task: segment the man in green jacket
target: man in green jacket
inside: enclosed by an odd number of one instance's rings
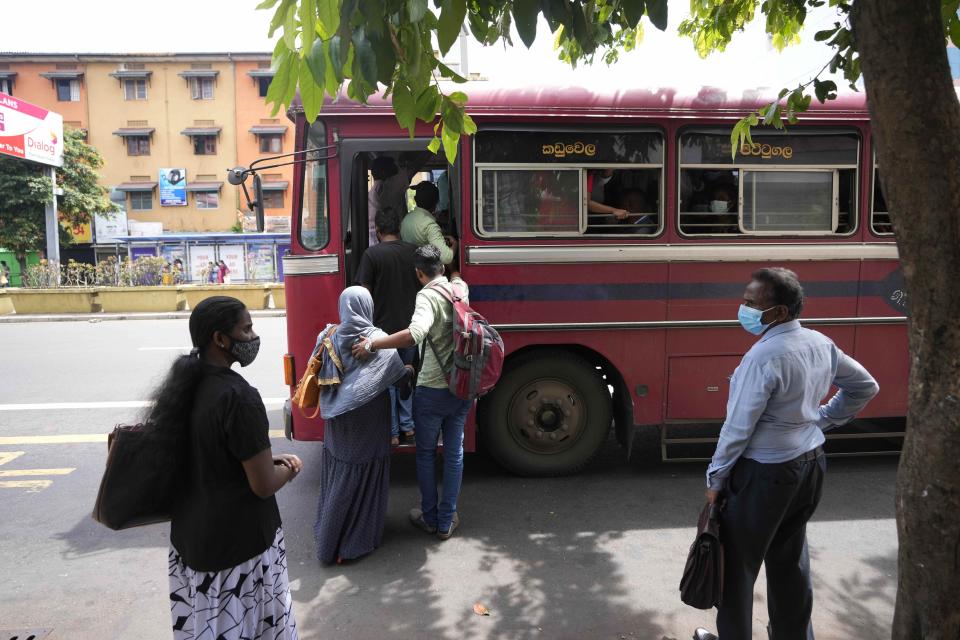
[[[434,211],[439,200],[439,192],[436,186],[429,182],[421,182],[415,186],[415,202],[417,206],[404,217],[401,226],[401,240],[419,246],[430,244],[439,249],[441,264],[448,265],[453,261],[457,245],[456,240],[449,236],[445,237],[433,216]]]

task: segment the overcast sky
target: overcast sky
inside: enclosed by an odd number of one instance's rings
[[[689,0],[670,0],[670,23],[666,32],[659,32],[647,22],[644,41],[634,52],[621,55],[621,61],[610,69],[600,61],[592,67],[573,70],[557,60],[547,28],[543,22],[536,45],[528,52],[516,37],[517,48],[505,50],[502,46],[483,48],[471,39],[468,51],[468,69],[501,84],[528,84],[549,78],[550,84],[569,85],[691,88],[706,85],[735,89],[794,86],[819,70],[831,55],[824,45],[813,42],[813,33],[833,23],[836,15],[826,7],[809,17],[802,43],[779,54],[769,46],[760,21],[735,39],[726,52],[700,60],[690,40],[676,36],[676,28],[688,11]],[[20,52],[123,53],[272,51],[273,45],[266,36],[271,12],[253,10],[260,0],[165,0],[159,3],[142,0],[42,0],[26,1],[2,0],[4,24],[0,50]]]

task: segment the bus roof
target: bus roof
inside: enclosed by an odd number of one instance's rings
[[[758,89],[734,92],[715,87],[704,87],[694,92],[668,88],[646,88],[600,91],[578,86],[499,87],[485,82],[473,82],[463,85],[443,84],[444,92],[462,91],[468,95],[467,112],[472,115],[485,116],[613,117],[634,115],[676,117],[705,117],[739,119],[749,112],[772,102],[778,93],[772,89]],[[814,99],[803,118],[822,119],[841,117],[845,119],[869,119],[865,94],[848,92],[839,95],[837,99],[821,104]],[[334,100],[327,99],[321,112],[326,115],[378,115],[392,113],[390,99],[384,99],[382,93],[372,95],[367,106],[352,100],[343,92]],[[298,96],[291,108],[291,117],[302,110]]]

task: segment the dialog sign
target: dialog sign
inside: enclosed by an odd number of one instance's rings
[[[61,115],[0,92],[0,154],[7,155],[61,168],[63,162],[63,119]]]

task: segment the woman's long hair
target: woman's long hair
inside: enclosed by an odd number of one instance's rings
[[[147,414],[146,422],[160,429],[184,434],[188,426],[196,392],[203,374],[201,355],[211,342],[216,331],[229,335],[239,321],[246,307],[237,299],[226,296],[215,296],[203,300],[193,309],[189,321],[189,327],[193,349],[190,354],[181,356],[176,359],[162,382],[152,395],[152,405]]]

